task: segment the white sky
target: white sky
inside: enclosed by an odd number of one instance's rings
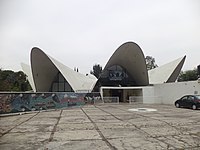
[[[154,57],[158,65],[162,65],[185,55],[187,56],[183,69],[184,70],[192,69],[200,64],[200,0],[121,0],[0,0],[0,68],[4,69],[21,70],[20,63],[23,62],[29,64],[31,47],[40,47],[44,52],[53,57],[70,68],[78,67],[81,73],[89,73],[95,63],[98,63],[104,67],[108,60],[117,48],[122,44],[128,41],[136,42],[142,49],[145,55],[149,55]]]

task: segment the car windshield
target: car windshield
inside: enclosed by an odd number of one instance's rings
[[[200,99],[200,95],[196,95],[197,98]]]

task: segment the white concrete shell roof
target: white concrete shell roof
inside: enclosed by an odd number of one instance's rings
[[[149,79],[149,83],[152,84],[157,84],[164,83],[175,82],[178,76],[185,61],[186,57],[187,56],[184,56],[169,63],[164,65],[148,71]]]
[[[74,92],[81,91],[91,91],[93,88],[97,80],[94,76],[91,75],[89,76],[84,75],[73,70],[59,62],[53,58],[47,55],[41,50],[40,49],[35,47],[35,48],[32,49],[31,54],[31,66],[32,70],[33,78],[35,85],[36,91],[45,92],[49,91],[52,83],[56,75],[60,72],[69,84],[73,90]]]
[[[171,82],[175,82],[180,72],[185,60],[186,56],[185,56],[165,65],[158,67],[147,72],[146,64],[144,55],[140,47],[136,43],[132,42],[128,42],[121,45],[113,54],[110,58],[105,67],[103,71],[106,70],[115,65],[118,65],[127,70],[129,76],[134,80],[137,86],[143,86],[151,84],[157,84]],[[44,53],[43,51],[38,48],[34,47],[31,51],[31,68],[27,65],[22,63],[21,65],[23,70],[27,75],[30,83],[32,87],[33,91],[42,92],[47,92],[51,90],[52,83],[55,79],[56,75],[60,72],[65,79],[68,83],[73,92],[84,91],[92,91],[97,81],[96,77],[92,75],[87,76],[77,72],[64,65],[58,61]]]
[[[136,43],[132,42],[128,42],[123,44],[114,52],[114,53],[110,58],[105,67],[104,70],[114,65],[118,65],[126,69],[131,76],[135,81],[137,85],[147,85],[149,84],[147,68],[146,67],[145,58],[143,53],[141,49]]]
[[[30,66],[24,63],[21,63],[21,65],[22,69],[27,76],[28,78],[28,80],[34,92],[36,92],[35,84],[34,83],[32,73]]]

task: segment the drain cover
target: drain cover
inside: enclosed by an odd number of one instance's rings
[[[141,112],[151,112],[158,111],[156,109],[148,108],[134,108],[132,109],[128,109],[128,111],[132,111]]]

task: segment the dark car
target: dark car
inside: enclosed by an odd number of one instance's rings
[[[186,95],[181,98],[175,101],[175,105],[177,108],[182,107],[191,108],[195,110],[196,109],[200,108],[200,95]]]

